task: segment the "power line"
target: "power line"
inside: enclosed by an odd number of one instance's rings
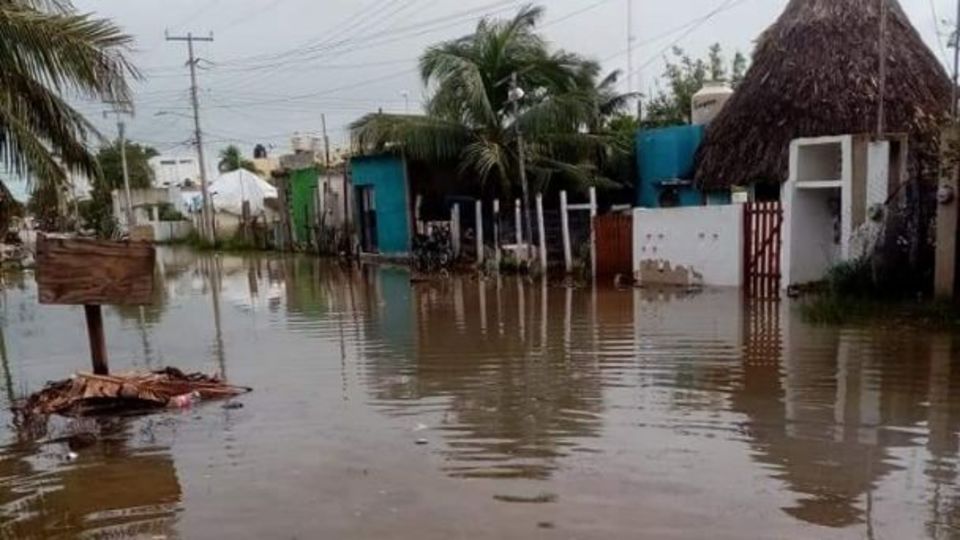
[[[941,56],[942,61],[948,62],[949,58],[945,49],[940,31],[940,19],[938,15],[935,0],[929,0],[929,3],[933,19],[934,33]]]
[[[723,12],[733,8],[743,3],[748,0],[725,0],[716,8],[703,16],[688,23],[689,27],[675,40],[652,56],[633,72],[637,72],[641,71],[659,59],[661,55],[672,48],[698,28],[717,15]],[[633,73],[627,75],[630,77]]]

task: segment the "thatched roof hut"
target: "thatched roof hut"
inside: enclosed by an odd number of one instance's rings
[[[791,0],[780,18],[759,37],[751,67],[732,99],[709,127],[697,157],[696,181],[708,189],[762,182],[784,182],[788,176],[789,144],[793,138],[875,132],[878,106],[880,9],[878,0]],[[926,177],[936,170],[936,145],[940,125],[950,110],[951,84],[948,75],[908,19],[897,0],[884,0],[888,8],[888,56],[885,106],[887,131],[910,134],[912,171]]]

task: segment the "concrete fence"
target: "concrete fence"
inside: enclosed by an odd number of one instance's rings
[[[633,254],[635,278],[642,285],[705,286],[741,286],[743,279],[743,207],[739,205],[662,209],[634,209]]]

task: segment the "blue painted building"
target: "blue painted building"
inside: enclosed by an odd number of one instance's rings
[[[683,125],[664,128],[638,131],[636,138],[636,154],[638,175],[635,204],[640,207],[650,208],[701,206],[705,204],[730,204],[730,192],[705,193],[696,187],[693,181],[695,164],[695,155],[704,135],[705,126],[697,125]]]
[[[358,157],[352,158],[350,164],[353,188],[353,205],[356,210],[355,219],[363,252],[391,257],[407,257],[411,252],[412,224],[410,194],[405,161],[400,157],[388,154],[374,156]]]

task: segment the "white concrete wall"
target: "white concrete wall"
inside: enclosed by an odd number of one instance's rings
[[[150,223],[154,231],[154,241],[159,242],[170,242],[175,240],[179,240],[187,238],[193,229],[193,224],[189,221],[178,221],[176,222],[154,222]]]
[[[784,203],[784,228],[783,232],[784,248],[782,258],[785,262],[783,284],[787,286],[797,284],[803,284],[821,280],[832,266],[839,262],[841,246],[836,241],[835,218],[831,211],[830,199],[840,197],[840,189],[806,189],[794,191],[788,199],[789,203]]]
[[[793,140],[790,149],[790,175],[782,190],[784,225],[782,233],[783,247],[781,254],[782,278],[782,288],[821,280],[831,266],[843,260],[849,252],[853,226],[852,208],[853,158],[854,136],[844,135]],[[831,211],[830,197],[840,198],[839,224]],[[836,244],[836,227],[840,228],[840,243]],[[814,178],[820,174],[827,174],[833,178]]]
[[[743,205],[728,205],[663,209],[634,209],[633,230],[634,252],[634,271],[641,284],[653,285],[658,283],[640,270],[646,265],[657,264],[665,274],[681,269],[691,274],[691,284],[711,286],[741,286],[743,279]]]
[[[187,178],[197,183],[200,176],[200,170],[197,159],[192,156],[160,155],[150,159],[148,163],[154,173],[154,185],[161,188],[171,186],[176,186],[182,184]]]

